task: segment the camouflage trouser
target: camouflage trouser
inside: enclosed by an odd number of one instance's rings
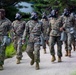
[[[46,48],[46,44],[50,45],[48,44],[49,36],[45,36],[43,39],[43,41],[42,45],[45,50]]]
[[[72,42],[73,48],[74,52],[76,48],[76,44],[75,37]]]
[[[50,36],[49,41],[49,46],[51,55],[54,56],[55,55],[55,51],[54,46],[57,42],[57,54],[60,58],[62,55],[62,42],[60,40],[60,36],[55,37],[57,36]]]
[[[74,36],[72,34],[68,33],[66,33],[67,37],[66,41],[64,42],[65,44],[65,49],[66,51],[70,50],[71,51],[72,50],[72,46],[71,45],[74,40]]]
[[[3,36],[0,36],[0,65],[3,65],[4,64],[5,54],[6,45],[2,45]]]
[[[35,63],[36,62],[40,62],[40,42],[29,42],[27,45],[26,51],[29,57],[32,59],[34,58]]]
[[[13,44],[14,42],[14,47],[16,51],[17,56],[16,57],[17,59],[21,59],[22,57],[22,38],[18,36],[15,36],[14,40]]]
[[[49,36],[45,35],[47,36],[43,36],[43,33],[41,36],[41,40],[43,48],[44,49],[46,49],[46,44],[48,44]]]

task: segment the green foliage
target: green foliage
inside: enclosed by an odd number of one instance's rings
[[[22,16],[22,20],[25,20],[27,22],[29,19],[30,21],[30,15],[32,14],[28,13],[20,12]]]
[[[26,44],[22,46],[22,51],[25,51],[26,49],[27,44]]]
[[[21,0],[0,0],[0,7],[3,7],[1,8],[6,7],[13,5],[14,5],[20,1],[23,1]]]
[[[6,53],[5,51],[6,58],[12,57],[16,52],[16,49],[15,51],[14,47],[12,43],[10,45],[6,47]]]
[[[12,42],[10,45],[6,47],[5,55],[7,59],[8,58],[13,57],[16,53],[16,49],[15,51],[14,47]],[[27,44],[26,44],[22,46],[22,51],[25,51],[26,49]]]
[[[74,71],[69,75],[76,75],[76,71]]]
[[[35,2],[34,9],[40,14],[41,14],[43,10],[43,13],[45,10],[46,13],[50,13],[51,9],[58,8],[60,12],[61,13],[62,13],[64,8],[69,7],[76,7],[76,0],[34,0],[36,1],[33,0],[31,1]],[[30,1],[31,0],[29,0],[29,1]],[[75,8],[75,10],[76,10],[76,9]]]
[[[5,7],[6,13],[6,17],[8,17],[12,22],[14,20],[15,16],[15,15],[19,10],[15,8],[17,7],[12,6],[8,6],[10,7]]]

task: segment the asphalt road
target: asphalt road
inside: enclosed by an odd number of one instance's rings
[[[76,51],[73,51],[72,49],[72,57],[71,58],[67,57],[65,57],[65,54],[64,45],[62,46],[63,48],[62,52],[63,52],[62,62],[60,63],[57,62],[57,60],[53,63],[51,61],[51,57],[48,46],[47,47],[47,54],[45,54],[44,55],[43,50],[41,47],[40,53],[41,57],[40,55],[41,60],[40,65],[40,70],[35,70],[35,63],[32,67],[30,64],[30,59],[27,55],[25,51],[23,54],[23,58],[21,62],[21,64],[16,64],[16,56],[15,56],[12,58],[7,59],[5,60],[4,69],[3,71],[0,71],[0,75],[73,75],[71,74],[75,71],[76,73]],[[56,50],[56,45],[55,48]],[[57,56],[55,57],[57,58]]]

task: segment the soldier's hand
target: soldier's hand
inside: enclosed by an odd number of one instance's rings
[[[60,31],[63,31],[64,28],[62,27],[61,26]]]
[[[22,44],[26,44],[24,43],[26,42],[24,38],[22,41]]]
[[[16,36],[14,36],[13,39],[14,41],[16,38]]]

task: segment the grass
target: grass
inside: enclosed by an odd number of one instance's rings
[[[71,75],[76,75],[76,70],[72,72]]]
[[[10,45],[6,47],[6,49],[5,54],[6,58],[10,58],[14,56],[16,54],[16,50],[15,50],[12,42]],[[22,50],[25,51],[26,47],[26,43],[24,46],[23,44]]]
[[[5,56],[6,58],[10,58],[14,56],[16,53],[16,49],[15,51],[14,46],[12,42],[11,44],[7,46],[5,52]],[[22,51],[25,51],[27,44],[28,39],[26,38],[27,39],[26,42],[22,47]],[[10,33],[9,36],[10,38]]]
[[[13,56],[14,54],[15,56],[16,50],[14,48],[13,43],[10,44],[10,45],[6,47],[6,53],[5,51],[6,58],[9,58]]]

